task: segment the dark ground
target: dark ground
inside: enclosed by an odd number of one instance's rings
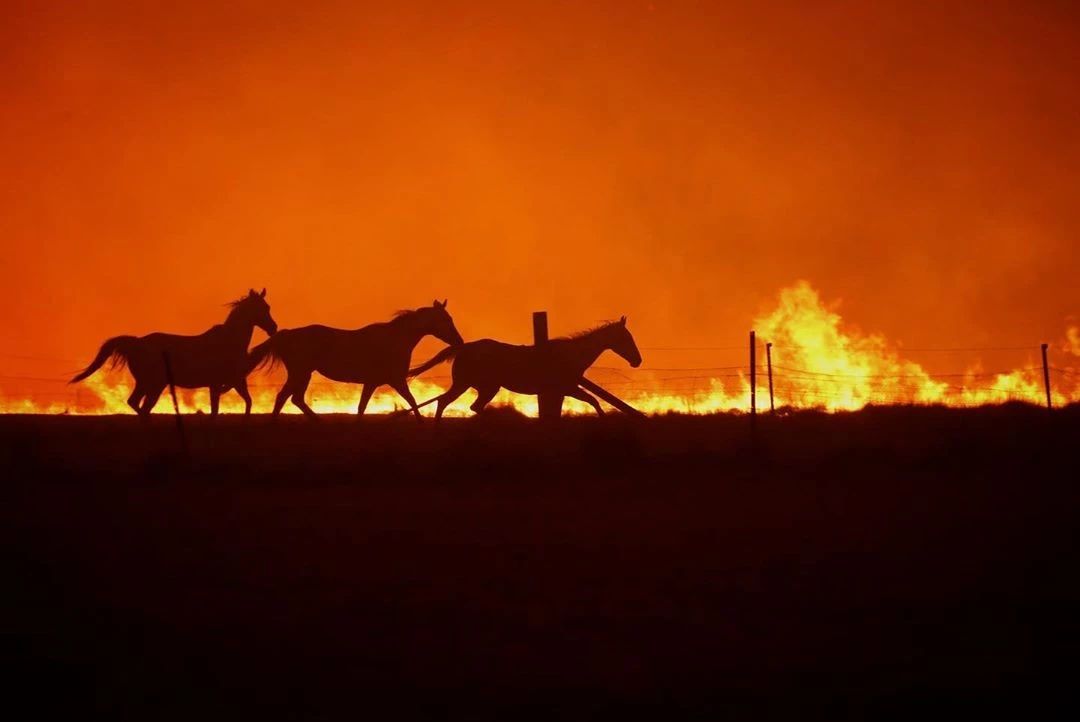
[[[193,461],[180,464],[173,419],[0,417],[0,463],[5,471],[0,513],[9,589],[0,597],[8,706],[24,698],[44,713],[78,710],[106,718],[284,717],[569,719],[682,718],[909,718],[918,713],[1031,715],[1036,703],[1071,704],[1080,631],[1079,474],[1080,407],[1054,412],[1024,406],[967,410],[888,408],[834,416],[810,413],[759,421],[759,449],[750,446],[745,416],[569,419],[552,429],[505,413],[420,427],[410,420],[327,418],[321,422],[188,418]]]

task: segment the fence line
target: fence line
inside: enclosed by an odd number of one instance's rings
[[[821,371],[772,363],[771,370],[775,397],[782,403],[806,403],[856,399],[873,403],[912,403],[924,381],[950,396],[948,403],[962,405],[964,395],[988,394],[1003,398],[1037,402],[1036,394],[1043,391],[1042,366],[1022,366],[1001,370],[969,370],[938,373],[844,373],[837,371]],[[593,366],[587,373],[598,374],[604,384],[626,394],[683,397],[689,401],[721,390],[729,398],[734,398],[745,388],[754,370],[758,376],[756,390],[763,392],[767,387],[768,363],[701,366],[645,366],[634,369],[622,366]],[[15,400],[3,387],[5,382],[19,382],[23,385],[49,385],[45,388],[23,391],[27,400],[66,400],[76,403],[86,387],[55,388],[67,384],[69,376],[66,372],[63,377],[9,374],[0,374],[0,399]],[[890,353],[990,353],[1028,351],[1033,353],[1041,349],[1037,344],[1011,346],[893,347]],[[1066,399],[1080,399],[1080,368],[1046,365],[1046,375],[1056,381],[1054,392]],[[644,346],[641,350],[652,352],[739,352],[746,359],[747,347],[741,346]],[[23,354],[0,353],[0,358],[74,365],[73,359]],[[346,389],[358,386],[320,379],[311,381],[310,388],[319,395],[330,389]],[[995,380],[1019,373],[1027,388],[1011,388]],[[452,378],[448,372],[440,375],[422,376],[420,380],[442,386]],[[253,389],[278,389],[281,382],[269,379],[247,384]],[[782,357],[786,351],[804,353],[805,349],[773,344],[772,351]],[[755,349],[766,349],[768,341],[759,336],[755,341]],[[904,363],[894,355],[889,362]]]

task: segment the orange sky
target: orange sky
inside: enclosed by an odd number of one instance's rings
[[[6,3],[0,13],[0,154],[0,224],[5,272],[0,294],[4,373],[33,374],[34,357],[88,361],[103,338],[120,333],[197,332],[224,318],[222,304],[252,286],[265,287],[281,327],[318,322],[350,328],[387,317],[392,310],[445,297],[465,338],[530,339],[530,311],[547,308],[556,334],[626,313],[640,346],[742,344],[750,319],[773,302],[778,290],[803,277],[841,306],[845,319],[909,345],[991,345],[1058,340],[1070,315],[1080,312],[1077,293],[1080,151],[1080,31],[1070,3],[898,3],[830,2],[780,4],[627,2],[609,3],[461,3],[202,3]]]

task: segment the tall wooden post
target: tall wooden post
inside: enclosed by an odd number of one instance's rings
[[[557,418],[561,415],[563,399],[561,395],[539,394],[538,399],[538,410],[540,419]],[[533,324],[534,346],[540,347],[546,344],[549,338],[548,331],[548,321],[546,311],[538,311],[533,313]]]
[[[756,417],[756,333],[751,329],[749,337],[750,363],[750,412],[752,417]]]
[[[773,373],[771,359],[771,352],[772,342],[766,343],[767,361],[768,381],[770,408],[770,414],[775,414],[773,379]]]
[[[1042,343],[1041,346],[1042,362],[1044,377],[1044,381],[1046,397],[1046,404],[1048,409],[1052,409],[1052,400],[1050,380],[1048,361],[1047,355],[1048,347],[1048,343]]]
[[[533,313],[533,327],[534,345],[538,346],[547,342],[549,338],[548,331],[548,321],[546,311],[537,311]]]
[[[167,351],[163,351],[162,354],[166,376],[174,408],[177,429],[182,451],[185,457],[188,456],[188,445],[181,414],[179,409],[172,368],[170,358]]]

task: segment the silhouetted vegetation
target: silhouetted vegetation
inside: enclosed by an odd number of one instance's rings
[[[1026,710],[1035,687],[1043,702],[1065,697],[1071,672],[1057,661],[1077,651],[1080,556],[1075,540],[1080,497],[1075,470],[1080,410],[1009,406],[973,410],[882,407],[845,414],[796,413],[758,419],[758,439],[750,439],[748,417],[569,418],[551,425],[504,412],[419,425],[412,419],[327,417],[318,425],[299,418],[187,417],[191,460],[180,459],[172,419],[0,417],[0,459],[6,470],[3,527],[13,589],[3,596],[7,656],[17,670],[8,687],[46,711],[73,708],[107,717],[190,719],[208,712],[306,718],[391,709],[375,716],[620,719],[629,715],[668,719],[693,717],[902,718],[941,709],[969,714]],[[31,681],[59,692],[43,696],[29,692]]]

